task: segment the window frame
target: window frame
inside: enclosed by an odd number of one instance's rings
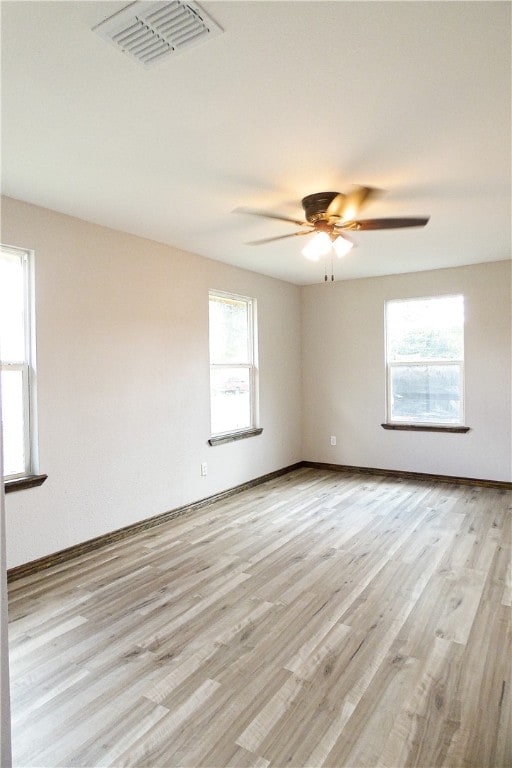
[[[455,298],[461,298],[464,311],[464,295],[460,293],[434,295],[385,300],[384,313],[384,326],[386,385],[386,422],[382,425],[391,428],[407,428],[437,431],[469,431],[465,424],[465,337],[464,316],[462,325],[463,337],[463,359],[431,358],[424,358],[420,360],[400,361],[389,361],[388,356],[388,337],[389,333],[388,322],[388,306],[392,304]],[[460,389],[459,421],[429,421],[407,418],[402,419],[392,418],[392,370],[401,367],[435,367],[438,366],[446,366],[457,367],[459,371]]]
[[[0,371],[11,371],[20,370],[22,374],[23,420],[23,441],[25,465],[22,471],[2,476],[7,489],[7,484],[16,484],[23,479],[38,476],[39,468],[37,424],[36,371],[36,350],[34,294],[34,254],[32,250],[9,245],[1,243],[1,252],[21,257],[23,272],[24,302],[23,312],[24,328],[24,360],[0,359]]]
[[[252,297],[214,289],[208,289],[208,308],[210,308],[210,300],[213,298],[222,300],[226,299],[245,303],[247,310],[247,340],[248,362],[214,363],[211,358],[211,354],[209,350],[210,401],[210,445],[220,444],[246,436],[260,435],[262,431],[259,425],[259,378],[257,332],[257,300]],[[250,422],[249,426],[217,432],[212,431],[212,370],[232,369],[247,370],[249,377],[249,396]],[[210,346],[211,330],[209,325],[208,339]]]

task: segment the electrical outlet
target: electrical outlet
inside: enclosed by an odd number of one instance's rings
[[[332,446],[336,446],[336,436],[331,435],[330,440],[331,447]]]
[[[202,464],[201,462],[201,476],[206,476],[207,474],[207,462],[203,462]]]

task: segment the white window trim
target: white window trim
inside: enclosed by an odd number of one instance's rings
[[[233,429],[220,432],[211,432],[211,389],[210,393],[210,435],[212,442],[219,441],[230,436],[251,435],[260,432],[259,423],[259,380],[257,335],[255,331],[257,327],[257,301],[253,297],[217,290],[211,288],[208,292],[208,300],[213,297],[242,301],[247,304],[248,310],[247,346],[249,358],[247,363],[214,363],[210,362],[209,371],[220,369],[237,369],[249,371],[250,407],[250,426],[237,429]]]
[[[459,293],[444,294],[384,300],[384,324],[386,392],[386,424],[400,426],[407,425],[430,428],[456,428],[465,426],[465,408],[466,404],[465,389],[465,378],[464,359],[438,359],[426,358],[410,360],[394,361],[388,361],[388,305],[392,303],[435,300],[462,297],[464,302],[464,295]],[[391,418],[392,408],[392,398],[391,371],[393,367],[412,366],[424,367],[440,365],[457,365],[460,370],[460,376],[461,388],[460,393],[461,399],[460,420],[456,422],[439,422],[414,420],[406,418],[402,419]],[[465,352],[465,331],[464,333],[464,354]]]
[[[1,244],[2,251],[21,257],[23,266],[24,292],[24,319],[25,341],[24,360],[6,360],[0,363],[1,370],[21,370],[23,379],[24,440],[25,462],[25,468],[21,472],[4,476],[4,482],[12,481],[39,474],[39,467],[37,421],[36,372],[36,342],[34,304],[35,300],[34,289],[34,252],[27,249]]]

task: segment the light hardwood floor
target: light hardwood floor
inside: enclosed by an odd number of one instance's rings
[[[10,637],[14,765],[19,766],[114,766],[183,767],[350,766],[378,768],[453,766],[482,768],[512,765],[510,618],[510,508],[512,493],[497,489],[366,476],[303,468],[206,508],[10,584]]]

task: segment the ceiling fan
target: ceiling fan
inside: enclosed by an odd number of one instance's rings
[[[302,251],[303,255],[317,262],[321,257],[333,252],[340,258],[347,253],[355,244],[348,232],[425,226],[430,217],[415,217],[360,219],[355,218],[365,203],[381,194],[381,190],[365,186],[356,186],[347,194],[336,192],[322,192],[309,195],[301,199],[305,215],[305,221],[270,212],[244,207],[237,208],[233,212],[250,214],[292,223],[305,229],[296,232],[249,242],[248,245],[260,245],[291,237],[315,234],[315,236]]]

